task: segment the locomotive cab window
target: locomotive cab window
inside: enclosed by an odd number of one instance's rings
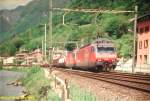
[[[97,47],[97,52],[115,52],[115,48],[113,47]]]

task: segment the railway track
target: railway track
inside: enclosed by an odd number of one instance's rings
[[[106,72],[96,73],[84,71],[74,70],[67,69],[57,68],[53,68],[56,70],[62,71],[66,73],[78,75],[80,76],[89,78],[102,81],[107,82],[114,84],[115,84],[126,87],[141,91],[145,92],[150,93],[150,75],[146,75],[134,74],[125,73],[111,72]]]

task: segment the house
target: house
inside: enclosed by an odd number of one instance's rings
[[[137,39],[138,37],[137,42],[137,65],[150,64],[150,13],[145,15],[144,15],[138,18],[137,21]]]
[[[27,63],[26,58],[28,54],[28,51],[24,50],[22,50],[17,53],[16,54],[16,65],[26,65]]]
[[[27,63],[27,65],[32,65],[37,64],[37,65],[41,63],[43,61],[43,57],[42,53],[40,49],[37,49],[33,51],[28,54],[25,59],[26,59]]]
[[[3,60],[3,65],[14,65],[15,61],[15,57],[5,57]]]

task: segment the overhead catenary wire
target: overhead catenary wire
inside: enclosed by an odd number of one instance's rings
[[[136,11],[132,11],[128,10],[130,11],[126,10],[109,10],[95,9],[77,9],[63,8],[52,8],[51,10],[59,11],[72,12],[79,12],[92,13],[133,13]]]

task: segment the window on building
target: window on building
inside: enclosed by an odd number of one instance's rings
[[[144,63],[147,64],[147,55],[144,55]]]
[[[140,55],[140,60],[142,60],[142,55]]]
[[[144,32],[143,28],[140,28],[140,34]]]
[[[148,46],[148,40],[144,40],[144,48],[147,48]]]
[[[139,33],[139,28],[136,28],[137,33]]]
[[[145,28],[145,32],[148,32],[149,30],[149,26],[146,26]]]
[[[142,49],[142,41],[140,41],[139,44],[139,49]]]

